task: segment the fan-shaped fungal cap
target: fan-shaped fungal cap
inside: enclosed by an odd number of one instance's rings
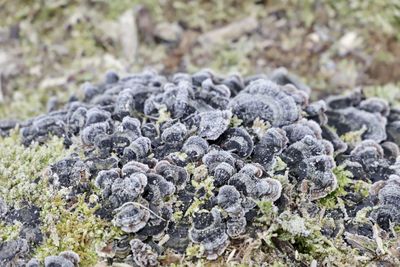
[[[130,117],[124,117],[120,126],[122,132],[125,132],[129,134],[130,140],[134,140],[141,136],[140,122],[138,119]]]
[[[142,125],[141,131],[143,136],[149,138],[150,140],[154,140],[155,139],[159,136],[159,132],[158,125],[157,125],[154,123],[146,123]]]
[[[164,143],[170,144],[174,145],[181,144],[185,138],[186,134],[187,134],[187,130],[185,125],[181,123],[176,123],[173,125],[165,129],[164,130],[161,135],[161,138]]]
[[[209,78],[213,78],[214,76],[214,72],[213,74],[212,70],[207,69],[203,69],[193,74],[192,77],[193,84],[197,86],[200,86],[203,81]]]
[[[85,126],[86,122],[86,117],[87,109],[83,107],[80,107],[73,111],[68,120],[68,123],[69,127],[73,128],[74,132],[77,132]]]
[[[199,114],[200,118],[198,133],[199,136],[204,138],[208,140],[215,140],[228,128],[232,114],[229,110],[220,111],[216,110],[212,111],[203,112]]]
[[[150,266],[157,266],[158,264],[157,255],[148,244],[143,243],[141,240],[137,239],[132,239],[129,243],[131,247],[134,262],[139,266],[141,267]]]
[[[104,170],[113,168],[117,168],[118,166],[119,159],[117,157],[113,156],[104,158],[96,157],[92,157],[85,160],[85,164],[88,166],[91,173],[97,172],[101,170]]]
[[[247,157],[252,153],[254,144],[252,139],[250,135],[245,129],[241,128],[231,128],[224,132],[224,133],[221,137],[221,147],[225,150],[227,150],[237,154],[238,155],[243,158]]]
[[[166,84],[163,88],[163,92],[159,93],[160,94],[150,96],[145,102],[144,107],[144,113],[147,115],[156,115],[159,111],[161,107],[166,107],[173,117],[178,118],[185,116],[189,114],[193,111],[191,105],[190,106],[191,84],[186,81],[180,81],[177,85],[172,83]]]
[[[167,181],[164,177],[158,174],[153,173],[149,173],[148,175],[147,173],[148,181],[148,185],[146,188],[144,196],[149,202],[154,203],[162,201],[163,198],[170,195],[174,194],[175,190],[176,190],[175,185],[171,182]]]
[[[290,124],[297,120],[300,116],[300,112],[293,97],[290,96],[283,92],[279,86],[271,81],[259,79],[251,83],[235,97],[230,101],[230,106],[235,114],[247,124],[252,122],[257,118],[267,121],[273,126],[281,126]]]
[[[318,122],[320,125],[324,125],[327,123],[328,119],[325,113],[327,109],[327,105],[325,101],[324,100],[320,100],[309,104],[305,109],[305,111],[309,117],[309,118],[314,120]]]
[[[325,154],[331,156],[333,156],[334,152],[334,148],[332,143],[329,141],[325,140],[321,140],[323,145],[324,145],[325,149]]]
[[[134,161],[129,161],[123,166],[121,170],[122,176],[128,176],[134,173],[138,172],[147,173],[150,169],[148,165],[140,162]]]
[[[191,75],[187,73],[179,72],[174,74],[171,80],[173,81],[171,82],[177,83],[181,81],[186,81],[191,83],[192,81]]]
[[[214,82],[209,78],[202,82],[202,89],[203,89],[209,92],[214,95],[229,98],[231,94],[231,93],[229,89],[226,85],[222,84],[214,84]]]
[[[339,135],[345,134],[346,132],[353,131],[361,130],[363,127],[367,130],[362,134],[363,139],[371,139],[380,142],[386,139],[386,119],[381,114],[377,113],[372,113],[352,107],[342,109],[338,110],[331,110],[327,111],[328,119],[329,117],[328,124],[336,128]]]
[[[119,77],[117,73],[113,71],[107,71],[106,75],[105,76],[105,82],[108,84],[117,83],[119,81]]]
[[[309,96],[306,92],[298,90],[295,86],[291,84],[288,84],[281,87],[283,91],[294,99],[296,104],[300,106],[300,107],[304,107],[308,105]]]
[[[117,213],[113,220],[113,224],[121,228],[124,232],[129,233],[134,233],[138,231],[143,228],[146,224],[150,217],[150,213],[147,208],[140,204],[133,202],[127,202],[117,209]]]
[[[227,184],[227,183],[230,178],[236,171],[236,169],[231,165],[225,162],[222,162],[218,164],[213,171],[214,181],[214,185],[217,186],[221,186]]]
[[[376,209],[371,212],[370,217],[383,229],[387,231],[390,230],[391,225],[395,224],[399,224],[400,220],[400,214],[399,207],[396,205],[381,205],[383,206],[378,206]]]
[[[362,98],[362,94],[359,90],[355,90],[345,95],[337,95],[328,97],[326,100],[328,107],[332,109],[342,109],[358,105],[361,102]]]
[[[257,183],[258,191],[258,195],[264,200],[271,201],[273,202],[279,199],[281,195],[282,190],[282,186],[280,182],[277,180],[269,178],[265,178],[263,179],[259,179],[261,180]]]
[[[82,83],[81,90],[83,91],[85,98],[85,100],[89,100],[91,99],[96,95],[102,92],[101,91],[98,87],[97,87],[87,82],[83,84]]]
[[[106,196],[110,195],[111,193],[111,186],[115,180],[119,178],[119,172],[116,170],[118,169],[112,169],[108,170],[103,170],[99,171],[95,179],[95,185],[103,190],[103,195]]]
[[[395,160],[400,154],[399,148],[394,142],[386,141],[381,144],[381,146],[384,152],[384,157],[391,160]]]
[[[309,158],[313,156],[322,155],[326,154],[326,147],[324,143],[320,140],[319,140],[314,137],[308,135],[299,141],[292,144],[286,149],[282,155],[283,160],[290,166],[297,167],[299,162],[303,161],[305,159]]]
[[[123,153],[125,158],[129,161],[133,160],[137,160],[143,158],[147,155],[151,148],[151,142],[149,138],[145,137],[140,137],[135,140],[127,147],[124,149]]]
[[[299,141],[305,137],[307,135],[313,136],[314,137],[318,139],[322,139],[322,131],[319,125],[314,121],[303,119],[302,119],[297,122],[283,127],[290,142],[291,143],[293,143]]]
[[[133,115],[135,110],[135,106],[132,89],[129,88],[124,90],[120,92],[119,93],[114,105],[114,116],[119,119],[121,119],[127,116],[132,115]]]
[[[391,204],[392,205],[399,206],[400,208],[400,177],[396,175],[391,175],[389,179],[390,180],[388,180],[384,182],[384,186],[378,191],[378,195],[379,203],[383,205]]]
[[[400,108],[396,107],[391,107],[390,112],[388,116],[388,120],[389,122],[398,121],[400,120]]]
[[[344,142],[342,140],[333,129],[332,129],[328,126],[325,125],[321,127],[322,129],[322,138],[326,139],[327,140],[333,145],[334,151],[337,155],[346,151],[348,147],[348,145]]]
[[[108,122],[101,122],[99,123],[92,124],[84,128],[80,135],[81,137],[82,143],[85,145],[94,145],[96,138],[97,138],[102,135],[110,132],[111,128]]]
[[[367,150],[371,149],[374,151],[373,154],[376,154],[377,159],[378,158],[382,158],[384,154],[383,148],[379,145],[379,143],[373,140],[364,140],[356,146],[350,153],[352,156],[359,157]]]
[[[382,148],[378,143],[373,140],[364,140],[353,149],[350,154],[352,161],[360,162],[363,166],[367,167],[371,167],[376,166],[379,164],[379,160],[383,158],[384,156],[384,152]]]
[[[59,256],[63,257],[68,260],[74,264],[74,266],[78,266],[79,262],[80,262],[80,258],[78,254],[73,251],[64,251],[60,253]]]
[[[225,162],[233,167],[235,163],[235,160],[232,155],[228,152],[221,150],[219,150],[213,149],[203,156],[202,160],[205,165],[207,166],[210,172],[213,172],[214,170],[220,163]]]
[[[270,79],[280,85],[283,85],[290,84],[296,87],[297,89],[309,94],[311,93],[311,89],[306,85],[299,80],[295,75],[289,73],[286,68],[282,67],[275,69],[270,75]]]
[[[388,180],[375,183],[372,187],[373,194],[378,194],[379,204],[376,209],[371,212],[370,217],[376,221],[383,229],[387,230],[390,228],[390,224],[396,224],[396,225],[400,223],[400,214],[399,210],[400,204],[400,177],[396,175],[391,175]]]
[[[250,176],[261,177],[263,174],[262,166],[256,163],[249,163],[247,164],[246,164],[241,168],[239,172],[242,173],[244,173]]]
[[[261,200],[262,199],[271,201],[275,201],[280,197],[282,188],[280,181],[268,178],[260,179],[253,177],[243,172],[239,172],[231,177],[229,181],[229,185],[233,185],[237,190],[243,193],[247,196],[257,200]]]
[[[168,204],[164,203],[157,203],[157,205],[149,204],[152,211],[150,215],[150,219],[144,228],[140,230],[137,234],[142,237],[152,237],[153,240],[157,241],[162,240],[165,236],[165,231],[172,217],[173,211],[172,207]]]
[[[104,110],[100,109],[96,107],[92,107],[94,108],[89,109],[86,114],[86,126],[102,122],[104,122],[111,118],[111,114],[108,112]]]
[[[88,175],[88,170],[85,164],[77,157],[71,154],[71,156],[58,161],[50,166],[51,174],[49,179],[52,184],[56,186],[62,186],[66,187],[73,186],[77,185],[81,179]]]
[[[324,197],[333,191],[337,188],[337,181],[336,177],[333,173],[333,169],[336,165],[332,157],[324,155],[320,155],[304,159],[299,165],[299,176],[304,178],[301,184],[301,190],[304,192],[309,194],[309,198],[313,200],[318,199]]]
[[[246,228],[247,222],[245,217],[244,216],[241,216],[237,217],[232,217],[227,220],[227,234],[232,238],[237,238],[239,237],[246,232]]]
[[[27,253],[29,249],[28,244],[26,239],[19,238],[11,240],[0,243],[0,263],[4,262],[7,263],[17,259]]]
[[[388,124],[386,129],[390,140],[394,142],[399,146],[400,144],[400,119],[399,121],[395,121]]]
[[[207,151],[208,147],[208,142],[202,138],[198,136],[190,136],[186,141],[183,146],[182,151],[188,155],[190,159],[195,160],[196,160],[204,156],[204,155]]]
[[[223,185],[219,190],[218,196],[217,197],[217,201],[218,205],[228,213],[233,216],[241,214],[243,209],[241,205],[241,197],[239,192],[234,186],[228,185]]]
[[[44,266],[47,267],[56,267],[54,266],[61,267],[74,267],[74,263],[65,258],[61,256],[49,256],[45,258],[44,262]]]
[[[281,153],[284,148],[288,142],[285,131],[279,128],[269,128],[266,132],[261,139],[259,143],[255,145],[253,156],[253,160],[258,163],[259,163],[267,170],[271,169],[275,162],[275,156]]]
[[[236,95],[238,93],[244,88],[244,84],[243,80],[241,76],[237,74],[232,74],[234,75],[230,75],[223,80],[222,83],[226,85],[230,90],[232,95]]]
[[[26,267],[40,267],[40,263],[38,259],[37,258],[33,258],[31,259],[27,262]]]
[[[192,226],[189,231],[189,238],[195,243],[200,243],[204,247],[204,251],[206,255],[208,260],[213,260],[223,253],[229,244],[229,238],[225,231],[225,228],[221,221],[221,216],[219,211],[214,207],[211,212],[207,211],[201,211],[195,214]]]
[[[111,187],[111,192],[112,194],[110,198],[115,207],[117,207],[122,204],[136,199],[140,195],[142,194],[147,184],[147,176],[142,173],[133,173],[128,177],[115,179]]]
[[[168,181],[173,183],[178,187],[184,187],[189,177],[187,172],[185,168],[170,164],[168,161],[162,160],[163,161],[159,161],[155,167],[155,171],[162,176]]]
[[[361,101],[361,103],[359,105],[360,109],[365,110],[372,113],[379,113],[383,116],[385,116],[385,117],[389,115],[390,108],[388,102],[380,98],[372,97]]]

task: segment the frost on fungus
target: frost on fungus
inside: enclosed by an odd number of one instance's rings
[[[277,69],[270,74],[245,77],[238,75],[220,76],[209,70],[203,70],[193,74],[177,73],[168,78],[150,70],[120,78],[115,72],[108,73],[103,83],[82,85],[83,98],[74,97],[61,108],[22,122],[0,120],[0,134],[2,138],[0,144],[0,170],[7,179],[0,188],[0,266],[93,266],[103,260],[116,265],[151,266],[173,264],[202,264],[209,259],[213,265],[227,261],[252,265],[280,263],[286,266],[329,266],[333,262],[340,266],[360,266],[372,263],[382,266],[388,263],[399,266],[397,237],[400,227],[400,160],[399,156],[400,132],[400,110],[378,97],[368,98],[359,90],[313,102],[309,102],[310,88],[284,69]],[[15,132],[10,131],[18,124],[21,144],[15,146]],[[53,142],[54,137],[64,143],[58,148]],[[64,145],[68,154],[59,152]]]

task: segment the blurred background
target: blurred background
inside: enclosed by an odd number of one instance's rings
[[[269,72],[275,68],[283,66],[296,75],[313,88],[313,98],[361,86],[372,94],[378,94],[392,100],[400,96],[400,0],[348,0],[287,0],[255,1],[231,0],[189,1],[155,0],[140,1],[132,0],[109,1],[103,0],[0,0],[0,118],[15,118],[22,119],[45,112],[48,99],[56,97],[61,104],[73,93],[77,93],[81,84],[86,81],[100,82],[107,70],[114,70],[122,74],[140,71],[144,68],[153,68],[166,75],[180,71],[193,72],[203,68],[210,68],[221,74],[238,72],[244,75]]]

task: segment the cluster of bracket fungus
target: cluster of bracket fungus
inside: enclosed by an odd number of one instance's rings
[[[208,69],[192,74],[180,73],[167,77],[148,71],[121,78],[113,72],[108,73],[104,82],[97,85],[87,83],[82,86],[82,97],[72,97],[62,108],[23,122],[5,121],[0,122],[0,133],[5,136],[15,125],[19,125],[23,145],[29,146],[36,142],[43,144],[53,135],[63,138],[65,147],[74,147],[75,152],[51,165],[47,177],[49,186],[67,193],[62,194],[68,206],[73,208],[78,196],[98,208],[95,215],[121,230],[120,236],[109,239],[99,254],[98,261],[121,262],[135,266],[154,266],[177,256],[186,260],[230,258],[238,261],[243,254],[238,242],[262,239],[269,244],[265,249],[257,242],[260,253],[276,253],[272,258],[291,264],[319,261],[324,264],[329,257],[343,263],[349,246],[356,250],[354,258],[361,262],[375,259],[392,262],[399,261],[391,251],[396,230],[400,223],[400,163],[398,146],[400,142],[400,111],[379,98],[366,98],[361,90],[309,103],[310,89],[284,69],[277,69],[270,76],[260,75],[244,78],[238,75],[218,76]],[[7,203],[0,198],[0,216],[8,227],[17,218],[23,225],[17,237],[0,243],[0,258],[2,266],[77,266],[84,256],[70,251],[38,259],[34,258],[36,246],[52,236],[41,226],[27,233],[31,221],[41,222],[34,215],[20,209],[21,203]],[[377,248],[385,257],[379,258],[366,246],[376,241]],[[317,220],[322,224],[317,230],[309,225]],[[328,237],[340,240],[336,245],[323,239]],[[342,246],[332,255],[332,246]],[[40,236],[34,243],[33,232]],[[382,246],[382,238],[391,246]]]
[[[57,256],[49,256],[44,259],[44,266],[47,267],[59,266],[66,267],[75,267],[79,266],[80,260],[80,258],[78,254],[72,251],[63,251]],[[38,259],[34,258],[32,258],[26,265],[26,267],[38,267],[43,266]]]

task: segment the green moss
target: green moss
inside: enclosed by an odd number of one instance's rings
[[[359,180],[354,183],[354,190],[359,193],[365,198],[369,196],[369,190],[371,185],[364,181],[360,180]]]
[[[187,247],[186,252],[186,256],[189,257],[201,257],[202,253],[203,255],[204,248],[200,245],[191,245]]]
[[[94,214],[98,207],[90,207],[85,201],[85,195],[79,196],[76,203],[71,206],[68,205],[60,194],[57,194],[42,205],[41,219],[43,222],[42,231],[45,236],[43,244],[37,248],[35,255],[40,259],[50,255],[56,255],[61,252],[67,250],[72,250],[80,255],[82,266],[93,266],[98,260],[97,250],[102,248],[111,240],[118,237],[122,234],[120,229],[113,226],[111,223],[101,219]]]
[[[271,201],[257,201],[256,203],[260,210],[261,214],[261,215],[257,217],[257,223],[264,225],[269,225],[273,222],[275,218],[277,213],[277,209],[276,208]]]
[[[177,152],[174,154],[178,157],[177,158],[183,161],[185,161],[188,157],[188,155],[186,153],[182,152]]]
[[[362,135],[366,132],[367,128],[364,126],[360,129],[355,131],[351,131],[346,133],[339,137],[343,140],[341,141],[343,141],[348,144],[354,146],[361,142],[362,140]]]
[[[336,167],[333,170],[334,175],[335,175],[337,180],[338,186],[337,190],[335,191],[340,197],[348,193],[345,191],[345,187],[350,184],[352,180],[351,179],[353,176],[353,174],[349,171],[345,169],[345,166],[341,165]]]
[[[184,217],[191,216],[196,212],[200,210],[200,206],[204,204],[205,203],[204,199],[199,199],[195,197],[193,201],[189,207],[186,211]]]
[[[172,217],[174,222],[179,222],[183,217],[183,212],[181,211],[177,211],[173,213]]]
[[[319,200],[319,204],[324,207],[331,209],[337,208],[338,202],[338,198],[346,195],[347,194],[346,187],[350,185],[352,183],[352,179],[353,175],[350,171],[345,170],[345,166],[341,165],[334,168],[333,171],[336,177],[338,186],[336,190],[329,194],[325,197]]]
[[[275,163],[273,170],[274,168],[274,172],[277,172],[285,170],[287,168],[287,164],[281,159],[282,158],[278,156],[277,158],[276,156],[276,165]]]
[[[17,222],[11,225],[8,225],[3,222],[0,222],[0,242],[3,242],[16,239],[18,237],[22,224],[19,222]]]
[[[257,135],[261,138],[265,133],[271,126],[269,122],[268,121],[264,121],[260,119],[257,117],[254,121],[252,127],[252,128]]]
[[[368,86],[363,89],[364,94],[368,97],[377,97],[382,98],[389,102],[390,103],[395,106],[399,106],[400,104],[400,84],[395,84],[391,83],[386,85],[378,86]]]
[[[160,125],[162,123],[167,121],[171,119],[171,115],[166,106],[162,104],[158,110],[159,112],[159,116],[156,122],[156,124]]]
[[[243,122],[244,121],[240,119],[235,115],[233,116],[232,117],[230,123],[230,127],[239,127]]]
[[[274,205],[273,204],[271,201],[259,201],[258,200],[257,205],[262,213],[263,215],[270,216],[272,214]]]
[[[270,266],[273,267],[283,267],[287,266],[287,265],[283,263],[278,261],[279,262],[275,262]]]
[[[205,192],[205,198],[207,199],[213,195],[214,183],[213,185],[214,179],[214,177],[212,176],[207,176],[207,178],[199,182],[193,179],[191,182],[192,184],[195,188],[197,190],[204,188]]]
[[[62,138],[52,137],[45,145],[41,145],[34,143],[28,147],[23,146],[20,142],[20,137],[17,131],[13,131],[9,137],[0,138],[0,195],[9,203],[15,203],[22,200],[26,200],[35,203],[40,199],[41,194],[40,189],[44,186],[40,183],[33,183],[33,181],[41,176],[48,165],[66,156],[70,152],[64,148]]]
[[[189,175],[193,175],[196,167],[194,163],[188,163],[185,167],[185,168]]]
[[[62,192],[55,191],[48,185],[47,166],[68,155],[71,151],[64,148],[62,138],[52,137],[46,144],[42,145],[35,143],[28,147],[19,144],[19,138],[18,131],[13,131],[9,137],[0,138],[0,168],[1,196],[10,204],[17,206],[22,201],[26,201],[40,208],[41,228],[45,241],[32,253],[40,259],[50,255],[56,255],[63,250],[72,250],[78,253],[82,260],[82,266],[92,266],[97,260],[97,251],[110,240],[120,234],[120,230],[114,227],[108,222],[96,217],[95,212],[98,207],[85,202],[85,195],[78,195],[74,203],[66,202]],[[0,236],[2,240],[15,238],[19,233],[19,224],[10,225],[0,224]],[[94,197],[89,197],[92,201],[96,202]]]

